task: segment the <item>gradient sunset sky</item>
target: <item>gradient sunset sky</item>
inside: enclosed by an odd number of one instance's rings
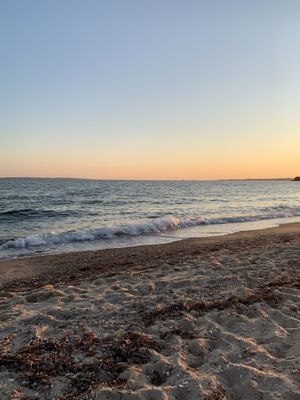
[[[300,0],[294,0],[111,0],[107,1],[95,0],[0,0],[0,176],[73,177],[113,179],[194,179],[292,177],[300,172]]]

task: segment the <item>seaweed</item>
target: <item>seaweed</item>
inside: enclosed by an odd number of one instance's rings
[[[209,394],[205,395],[203,400],[225,400],[227,399],[226,392],[222,386],[221,385],[217,385],[217,387],[212,390]]]
[[[61,337],[45,339],[35,338],[22,348],[15,352],[0,353],[0,367],[3,367],[19,375],[17,379],[21,385],[36,390],[51,390],[51,384],[57,377],[64,378],[67,382],[65,398],[71,400],[73,395],[80,393],[88,393],[94,388],[101,385],[112,386],[122,386],[124,382],[118,378],[119,374],[128,368],[132,363],[139,364],[146,363],[150,358],[150,350],[160,350],[160,345],[147,335],[136,332],[129,332],[117,337],[111,337],[100,340],[93,332],[85,332],[82,336],[76,335],[65,335]]]
[[[223,299],[210,302],[204,300],[200,300],[196,302],[182,302],[169,305],[153,311],[147,312],[142,316],[145,326],[149,326],[154,323],[158,319],[164,319],[167,317],[174,317],[179,316],[186,312],[196,311],[202,314],[204,314],[213,310],[222,310],[243,304],[247,306],[262,301],[267,302],[273,306],[277,306],[278,301],[271,289],[267,288],[258,292],[253,292],[242,297],[232,295],[226,299]]]
[[[141,318],[146,326],[150,326],[152,324],[158,319],[165,319],[168,317],[176,317],[181,315],[186,312],[196,311],[202,314],[215,310],[221,311],[222,310],[235,307],[239,305],[243,305],[248,306],[263,301],[273,307],[277,307],[279,302],[278,297],[274,292],[275,288],[280,288],[284,286],[288,286],[296,288],[300,288],[300,277],[296,277],[291,279],[282,279],[267,283],[259,287],[257,291],[254,291],[243,296],[237,296],[233,295],[225,299],[217,300],[209,302],[202,299],[195,302],[179,302],[148,312],[144,312]]]

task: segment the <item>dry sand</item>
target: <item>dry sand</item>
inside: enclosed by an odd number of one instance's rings
[[[300,400],[300,224],[292,224],[269,230],[247,232],[215,238],[186,240],[172,244],[30,258],[0,263],[0,399],[70,399],[126,400],[267,399]]]

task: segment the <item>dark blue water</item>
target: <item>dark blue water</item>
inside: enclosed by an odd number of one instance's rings
[[[300,221],[300,183],[289,181],[107,181],[68,179],[23,179],[0,179],[0,258],[46,253],[50,253],[141,244],[166,242],[184,237],[206,236],[227,233],[239,230],[273,226],[281,222]]]

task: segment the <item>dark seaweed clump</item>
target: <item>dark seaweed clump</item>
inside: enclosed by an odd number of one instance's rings
[[[159,350],[160,346],[150,336],[136,332],[129,332],[117,337],[111,337],[100,340],[93,332],[85,332],[82,336],[76,335],[66,335],[59,338],[40,339],[36,338],[22,348],[15,352],[0,353],[0,367],[5,368],[17,375],[17,379],[22,386],[35,390],[51,390],[51,384],[59,377],[65,379],[66,385],[64,399],[72,399],[82,393],[88,393],[94,388],[101,385],[121,387],[124,382],[117,377],[132,364],[144,364],[150,359],[150,350]]]

